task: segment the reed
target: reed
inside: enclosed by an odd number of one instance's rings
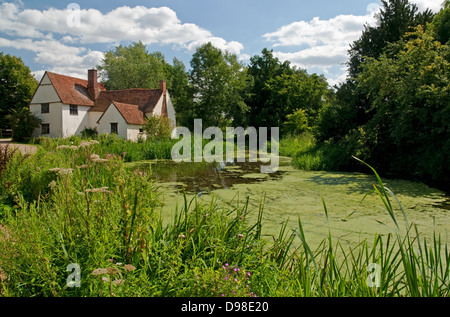
[[[257,210],[251,210],[248,203],[231,205],[221,204],[213,195],[210,202],[200,202],[195,195],[191,200],[184,194],[184,203],[177,207],[171,220],[163,222],[158,184],[152,180],[148,171],[126,168],[124,155],[105,153],[101,141],[71,140],[46,140],[36,155],[24,158],[16,156],[9,160],[0,180],[2,195],[14,197],[14,204],[4,210],[0,221],[3,226],[0,235],[0,286],[2,296],[124,296],[196,296],[200,297],[221,296],[246,296],[287,297],[291,296],[338,297],[393,297],[408,296],[449,297],[449,253],[447,247],[447,237],[436,236],[430,241],[421,237],[419,228],[408,220],[399,200],[370,166],[362,162],[366,168],[370,168],[378,180],[372,190],[377,193],[386,213],[390,216],[392,232],[387,235],[375,235],[371,241],[365,240],[350,248],[345,248],[334,238],[330,223],[332,212],[323,199],[324,221],[330,225],[328,235],[314,250],[308,242],[308,232],[299,216],[297,229],[289,230],[285,221],[277,236],[266,238],[263,234],[264,196]],[[70,287],[67,268],[71,263],[78,264],[81,270],[81,287]],[[255,223],[249,223],[248,218],[253,212],[257,215]]]

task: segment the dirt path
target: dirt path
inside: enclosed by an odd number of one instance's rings
[[[0,139],[0,147],[5,146],[10,146],[14,148],[18,148],[23,155],[28,154],[35,154],[37,150],[37,147],[32,145],[20,144],[11,143],[11,140],[9,139]]]

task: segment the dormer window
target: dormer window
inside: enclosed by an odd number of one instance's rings
[[[70,115],[78,115],[78,106],[76,105],[70,105]]]

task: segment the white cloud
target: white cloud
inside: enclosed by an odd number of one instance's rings
[[[41,65],[51,65],[50,71],[59,72],[66,75],[71,75],[82,78],[86,77],[86,69],[92,68],[100,64],[103,54],[102,52],[89,50],[83,47],[79,47],[67,46],[56,40],[52,39],[37,40],[29,39],[17,39],[13,40],[2,38],[0,36],[0,47],[8,47],[21,50],[26,50],[34,52],[36,54],[34,60],[37,63]],[[42,69],[35,73],[38,74],[42,73]]]
[[[427,9],[427,8],[432,10],[432,11],[436,13],[439,12],[442,7],[442,5],[444,2],[444,0],[410,0],[410,2],[416,4],[419,10],[419,11],[423,11]]]
[[[87,45],[95,44],[116,45],[123,42],[140,41],[147,45],[153,44],[170,45],[174,48],[192,52],[200,45],[209,42],[221,49],[239,55],[244,47],[240,42],[226,40],[215,36],[209,31],[191,23],[182,23],[178,18],[176,12],[167,7],[154,8],[121,6],[107,13],[103,13],[94,9],[82,9],[69,7],[63,10],[52,8],[45,10],[25,9],[21,2],[0,2],[0,33],[4,34],[0,39],[0,46],[32,51],[36,54],[34,61],[52,71],[68,75],[79,74],[83,79],[86,75],[84,70],[99,65],[103,56],[102,52],[88,50]],[[35,72],[38,77],[43,71],[39,70]]]
[[[175,11],[167,7],[149,8],[142,6],[131,7],[125,6],[119,7],[107,13],[103,13],[94,9],[68,10],[60,10],[52,8],[42,11],[30,9],[21,10],[15,3],[1,3],[0,8],[0,28],[7,34],[21,37],[40,38],[49,33],[62,35],[66,41],[78,42],[82,44],[119,42],[124,41],[141,41],[145,44],[174,44],[186,49],[194,49],[196,43],[202,44],[209,41],[218,43],[222,48],[238,54],[243,48],[242,43],[228,42],[224,39],[213,36],[209,31],[191,23],[182,23],[178,18]],[[72,22],[75,17],[80,22],[74,27]]]
[[[301,49],[291,52],[274,51],[274,55],[283,61],[288,60],[294,65],[308,70],[313,69],[328,75],[330,84],[334,84],[341,80],[345,79],[346,74],[341,65],[348,60],[348,51],[351,43],[358,39],[361,35],[365,25],[376,25],[377,22],[376,15],[379,11],[380,5],[374,3],[367,5],[367,14],[362,16],[350,15],[340,15],[327,20],[322,20],[318,16],[309,21],[298,21],[282,27],[277,31],[262,35],[266,40],[273,43],[273,48],[290,47],[301,47]]]

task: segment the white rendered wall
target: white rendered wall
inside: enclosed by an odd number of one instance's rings
[[[74,135],[81,135],[81,131],[90,126],[89,125],[89,119],[88,112],[91,107],[87,106],[78,106],[78,115],[70,115],[70,106],[64,104],[62,107],[62,137],[66,138]]]
[[[125,139],[127,138],[127,124],[125,120],[115,106],[113,105],[114,104],[110,105],[101,118],[98,127],[98,134],[111,134],[111,123],[118,123],[118,136]]]
[[[138,140],[140,133],[140,129],[142,129],[142,126],[140,125],[128,125],[127,128],[127,140],[130,140],[135,142]]]
[[[43,124],[50,124],[50,134],[44,135],[42,136],[51,137],[62,137],[62,109],[63,105],[52,84],[50,80],[46,74],[45,74],[32,99],[29,106],[31,112],[37,117],[41,119]],[[49,103],[49,113],[41,113],[41,103]],[[40,127],[34,130],[33,135],[35,137],[41,136],[41,129]]]

